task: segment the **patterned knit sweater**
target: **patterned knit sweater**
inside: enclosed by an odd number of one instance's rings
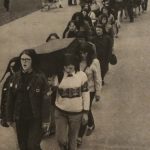
[[[68,78],[68,74],[66,73],[65,72],[62,80],[58,87],[58,91],[56,101],[56,107],[60,109],[61,110],[68,112],[74,113],[78,113],[84,111],[88,111],[89,109],[90,102],[90,98],[89,94],[88,87],[87,77],[85,73],[81,71],[74,73],[70,76]]]

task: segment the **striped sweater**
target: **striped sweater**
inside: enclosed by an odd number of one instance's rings
[[[85,73],[81,71],[80,71],[76,73],[73,73],[71,77],[68,77],[67,73],[64,73],[63,79],[62,80],[58,87],[57,97],[56,99],[56,103],[55,103],[57,108],[64,111],[74,113],[78,113],[84,111],[88,111],[89,109],[90,102],[90,98],[89,94],[88,87],[87,77]]]

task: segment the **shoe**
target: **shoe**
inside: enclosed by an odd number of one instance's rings
[[[95,125],[91,126],[93,127],[88,127],[86,134],[86,136],[90,136],[94,130],[95,129]]]
[[[118,35],[115,35],[115,38],[118,38]]]
[[[132,19],[129,21],[132,23],[135,21]]]
[[[102,86],[106,85],[105,84],[104,80],[102,80]]]
[[[79,138],[78,136],[77,141],[77,147],[81,146],[82,144],[82,138]]]
[[[59,5],[59,8],[63,8],[62,5]]]

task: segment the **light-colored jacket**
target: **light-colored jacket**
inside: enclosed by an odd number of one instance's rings
[[[85,67],[86,69],[84,71],[86,74],[88,78],[88,84],[89,92],[96,92],[96,96],[100,96],[101,94],[102,83],[101,72],[99,60],[95,58],[92,63],[89,67]],[[83,70],[81,67],[79,68],[82,70]]]

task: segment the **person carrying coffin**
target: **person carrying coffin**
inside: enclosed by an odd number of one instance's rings
[[[43,73],[37,70],[36,66],[37,64],[36,54],[35,50],[31,49],[27,49],[22,52],[19,57],[20,59],[21,66],[21,70],[19,72],[15,73],[10,84],[8,93],[7,106],[7,120],[10,126],[14,124],[15,122],[16,127],[17,137],[20,150],[41,150],[40,144],[42,136],[42,126],[44,129],[46,125],[47,127],[47,123],[49,120],[49,110],[50,104],[49,99],[46,98],[47,93],[49,89],[47,80]]]

